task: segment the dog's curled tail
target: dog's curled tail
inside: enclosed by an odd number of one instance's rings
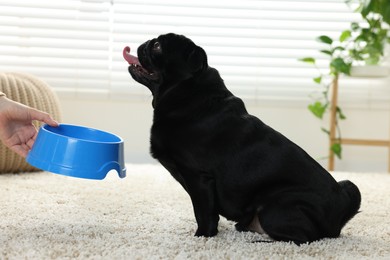
[[[358,188],[355,184],[350,181],[346,180],[342,181],[340,181],[339,184],[342,190],[343,196],[345,198],[345,203],[344,207],[345,210],[341,220],[341,227],[342,227],[359,212],[359,210],[361,202],[361,194]]]

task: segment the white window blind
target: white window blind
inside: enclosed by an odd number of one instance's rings
[[[76,0],[35,1],[7,0],[0,0],[0,71],[13,71],[31,73],[45,80],[58,91],[71,93],[84,92],[105,92],[109,91],[110,81],[109,61],[110,53],[110,2],[106,0],[90,0],[86,1]]]
[[[349,28],[350,21],[359,21],[359,15],[352,12],[342,0],[244,0],[240,1],[170,0],[68,0],[42,1],[0,0],[0,70],[29,72],[41,77],[61,93],[91,96],[98,94],[108,98],[128,98],[136,96],[150,97],[148,90],[132,80],[127,71],[127,65],[122,56],[122,51],[125,46],[130,46],[134,54],[142,42],[168,32],[173,32],[186,35],[208,52],[210,66],[217,68],[228,86],[236,95],[255,102],[296,101],[300,103],[308,101],[309,94],[318,88],[311,78],[317,75],[317,70],[297,60],[308,55],[317,58],[322,69],[327,65],[326,57],[320,54],[321,44],[315,41],[316,37],[322,34],[337,37],[341,31]],[[389,79],[367,79],[345,78],[340,81],[340,96],[341,102],[366,105],[382,104],[386,106],[390,103]]]

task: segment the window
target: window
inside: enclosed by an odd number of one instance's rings
[[[307,102],[309,95],[316,87],[310,78],[317,75],[316,70],[297,60],[308,55],[318,58],[320,66],[326,67],[326,57],[320,54],[321,43],[316,42],[315,38],[322,34],[338,36],[341,30],[348,28],[350,20],[359,20],[359,15],[352,13],[343,0],[267,0],[218,1],[192,0],[183,1],[175,0],[58,0],[54,1],[0,0],[0,70],[26,72],[31,73],[45,80],[62,95],[99,98],[127,98],[141,96],[150,96],[148,90],[132,80],[127,71],[127,66],[122,57],[122,51],[125,46],[130,46],[133,52],[144,41],[164,33],[173,32],[186,35],[208,52],[210,66],[217,68],[231,91],[248,101],[259,102],[297,102],[302,106],[302,101]],[[390,100],[389,90],[386,86],[387,79],[358,79],[351,78],[340,80],[340,102],[369,105],[388,105]]]
[[[109,59],[110,53],[110,11],[110,3],[106,1],[70,1],[66,0],[46,1],[39,0],[35,1],[24,1],[18,0],[6,1],[0,0],[0,71],[8,71],[27,72],[42,78],[58,91],[65,93],[88,92],[108,92],[110,83]]]

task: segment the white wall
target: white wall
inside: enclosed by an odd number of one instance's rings
[[[125,161],[133,163],[156,163],[149,153],[149,134],[152,121],[152,115],[151,98],[140,99],[135,101],[115,100],[96,100],[77,98],[76,99],[59,95],[63,114],[63,123],[78,124],[112,132],[122,137],[125,141]],[[250,113],[255,115],[274,128],[285,135],[303,148],[316,159],[327,155],[327,136],[320,131],[320,126],[327,126],[328,118],[321,122],[313,117],[306,108],[307,104],[300,106],[290,106],[283,104],[252,104],[248,103],[247,108]],[[343,108],[348,118],[342,125],[342,137],[359,138],[389,139],[390,129],[389,121],[390,117],[389,111],[385,109],[369,109]],[[367,172],[387,171],[389,152],[387,148],[373,147],[348,146],[344,145],[343,160],[336,160],[336,170]],[[327,160],[321,160],[321,165],[326,165]]]

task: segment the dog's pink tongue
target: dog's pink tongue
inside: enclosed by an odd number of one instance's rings
[[[130,47],[126,46],[123,51],[123,56],[126,61],[130,64],[140,65],[138,58],[130,54]]]

